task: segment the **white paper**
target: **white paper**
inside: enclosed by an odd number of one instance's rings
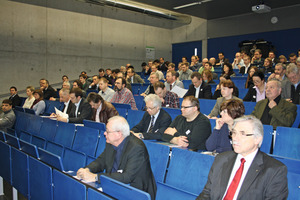
[[[69,119],[68,118],[68,114],[64,113],[56,108],[57,107],[53,107],[55,108],[55,111],[56,115],[60,115],[61,117]]]
[[[187,92],[189,90],[181,88],[176,85],[172,88],[171,92],[173,92],[177,94],[180,98],[184,98],[183,97]]]

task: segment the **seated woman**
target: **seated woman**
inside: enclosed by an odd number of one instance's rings
[[[229,63],[224,63],[223,70],[221,76],[222,77],[226,78],[224,79],[229,79],[230,77],[234,77],[235,75],[234,71],[233,70],[232,65]]]
[[[33,93],[33,95],[35,99],[35,100],[30,108],[34,110],[36,115],[42,115],[44,113],[46,106],[46,105],[43,99],[43,93],[40,89],[36,89]]]
[[[243,100],[244,101],[248,101],[257,102],[261,100],[265,99],[265,89],[266,85],[265,80],[264,73],[260,71],[258,71],[254,73],[252,78],[255,86],[249,88],[247,93]]]
[[[215,91],[212,97],[212,99],[216,99],[220,97],[222,97],[221,92],[221,85],[222,81],[228,80],[223,77],[220,77],[220,82],[217,86]],[[239,92],[238,88],[234,85],[233,91],[233,95],[237,97],[239,96]]]
[[[245,86],[246,89],[249,88],[253,87],[254,85],[252,78],[252,77],[254,73],[254,72],[258,71],[258,68],[255,66],[251,66],[248,72],[248,76],[246,81]]]
[[[232,99],[236,99],[241,101],[243,100],[233,95],[234,87],[234,83],[230,80],[226,80],[221,82],[221,91],[222,97],[217,98],[216,104],[215,105],[210,114],[207,116],[208,118],[217,119],[220,113],[220,109],[221,103],[227,100]]]
[[[34,90],[35,90],[33,86],[28,86],[26,89],[26,93],[28,97],[25,101],[24,106],[23,104],[23,108],[31,108],[32,105],[35,100],[34,96],[33,95]]]
[[[278,58],[280,63],[285,64],[287,63],[287,59],[284,55],[280,55]]]
[[[274,73],[274,67],[273,69],[272,59],[270,58],[266,58],[264,61],[264,63],[263,68],[259,69],[265,74],[269,74]]]
[[[240,101],[235,99],[231,99],[223,102],[220,107],[221,113],[220,112],[221,118],[216,119],[216,125],[212,133],[206,141],[206,149],[209,151],[219,153],[232,150],[232,146],[230,141],[229,132],[231,129],[233,124],[233,120],[242,116],[245,112],[245,108],[243,102]]]
[[[213,79],[213,75],[211,71],[207,69],[205,69],[204,71],[203,69],[202,75],[203,81],[209,84],[216,84],[215,80],[214,82]]]

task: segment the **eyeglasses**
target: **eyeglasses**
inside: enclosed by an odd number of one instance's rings
[[[181,109],[185,109],[189,108],[194,107],[193,105],[191,106],[181,106]]]
[[[234,137],[238,135],[240,135],[244,137],[252,136],[255,134],[253,134],[242,132],[230,131],[229,136],[230,134],[230,137],[234,136]]]
[[[105,132],[108,134],[115,132],[120,132],[118,131],[110,131],[106,130]]]
[[[145,111],[146,110],[150,109],[148,110],[153,110],[157,107],[151,107],[153,108],[149,107],[145,107]]]

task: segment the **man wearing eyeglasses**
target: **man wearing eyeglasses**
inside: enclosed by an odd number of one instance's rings
[[[209,173],[207,182],[203,190],[196,200],[210,199],[211,200],[220,200],[218,199],[228,200],[253,199],[257,200],[270,199],[287,199],[288,194],[287,175],[287,167],[279,161],[267,155],[259,150],[263,140],[263,125],[258,119],[251,115],[248,115],[235,119],[231,134],[233,147],[234,151],[228,151],[217,155],[211,168]]]
[[[126,184],[130,184],[131,186],[149,193],[152,200],[155,200],[156,190],[156,183],[151,169],[148,152],[143,142],[134,136],[130,135],[130,131],[128,123],[122,116],[114,116],[108,120],[105,133],[104,134],[106,138],[106,147],[102,154],[94,161],[84,168],[80,168],[77,172],[77,177],[85,181],[90,182],[100,181],[100,174],[117,180]],[[104,169],[106,173],[103,173]]]
[[[150,95],[146,96],[144,100],[146,104],[146,111],[141,121],[136,126],[131,129],[131,133],[132,133],[136,136],[141,139],[150,140],[160,140],[164,132],[168,127],[170,124],[172,120],[169,114],[163,109],[161,109],[162,105],[161,99],[156,95],[154,94],[148,94]]]
[[[188,148],[194,150],[206,150],[205,143],[207,139],[211,133],[211,127],[209,119],[200,113],[200,109],[199,100],[193,96],[188,96],[183,99],[181,109],[182,115],[177,116],[170,125],[165,131],[162,137],[162,140],[168,142],[175,144],[181,147]]]

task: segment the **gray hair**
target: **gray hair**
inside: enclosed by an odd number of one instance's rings
[[[272,79],[268,80],[268,82],[272,81],[276,82],[278,89],[280,89],[282,85],[280,80],[279,80],[276,78],[270,78]]]
[[[281,66],[283,70],[286,70],[286,65],[285,65],[281,63],[278,63],[274,66],[276,67],[277,66]]]
[[[154,106],[154,107],[158,107],[161,108],[162,106],[162,102],[160,98],[155,94],[150,94],[146,96],[144,100],[145,102],[146,103],[150,101],[152,101]]]
[[[263,141],[264,133],[263,125],[261,121],[254,116],[252,115],[244,115],[244,116],[234,119],[233,129],[235,127],[238,122],[249,121],[252,125],[252,132],[256,138],[261,137],[262,137],[262,139],[258,146],[260,148]]]
[[[66,88],[62,88],[60,91],[64,94],[66,95],[70,94],[70,89]]]
[[[120,131],[122,134],[124,138],[125,138],[130,135],[130,129],[129,125],[127,121],[124,117],[120,116],[116,116],[109,118],[108,121],[109,122],[113,123],[112,128],[113,126],[114,131]]]
[[[287,75],[291,73],[298,74],[299,72],[298,68],[294,63],[290,63],[287,67],[287,71],[286,72]]]
[[[156,79],[159,79],[159,74],[156,72],[151,72],[150,76],[151,75],[156,74],[154,75],[158,78]]]

